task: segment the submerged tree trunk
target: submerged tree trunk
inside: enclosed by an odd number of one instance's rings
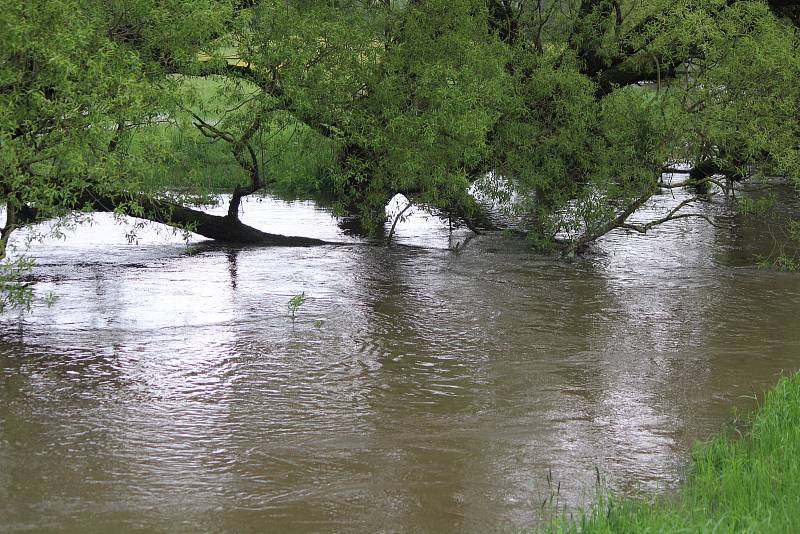
[[[106,194],[97,194],[86,190],[81,197],[77,199],[72,208],[78,210],[101,212],[114,212],[120,210],[125,214],[191,232],[224,243],[269,246],[282,246],[301,247],[325,245],[330,243],[319,239],[297,236],[287,236],[264,232],[243,223],[235,216],[228,215],[224,216],[213,215],[172,202],[142,195],[133,195],[128,193]],[[23,223],[34,223],[42,220],[34,209],[28,209]]]
[[[224,243],[249,244],[267,246],[314,246],[327,244],[326,242],[318,239],[298,236],[287,236],[264,232],[241,222],[237,217],[211,215],[201,211],[176,205],[171,207],[166,219],[154,218],[148,219],[181,229],[185,229],[205,237]]]
[[[130,213],[130,215],[165,224],[179,229],[186,230],[223,243],[248,244],[267,246],[294,246],[299,247],[323,245],[328,243],[319,239],[297,236],[287,236],[264,232],[241,222],[235,215],[218,216],[170,202],[146,197],[133,199],[120,199],[124,202],[132,202],[142,207],[142,213]],[[112,197],[96,198],[92,205],[98,211],[112,211],[120,204],[119,200]]]

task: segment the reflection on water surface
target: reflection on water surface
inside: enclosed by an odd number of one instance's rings
[[[309,249],[226,248],[143,231],[137,245],[123,245],[126,230],[102,215],[67,240],[35,245],[37,290],[60,296],[51,308],[38,304],[33,314],[0,322],[0,521],[7,529],[128,530],[274,532],[332,531],[483,532],[532,525],[542,518],[549,469],[567,506],[579,505],[592,495],[596,466],[617,491],[670,490],[679,482],[690,445],[718,430],[736,409],[752,408],[751,396],[800,363],[800,278],[741,266],[741,242],[701,222],[680,222],[643,237],[611,235],[587,259],[571,265],[531,253],[521,242],[498,236],[481,236],[452,252],[446,226],[418,214],[396,231],[402,247],[374,247],[342,234],[328,215],[304,203],[287,204],[265,199],[246,203],[244,220],[265,229],[350,243]],[[307,299],[294,322],[288,318],[287,299],[304,290]]]

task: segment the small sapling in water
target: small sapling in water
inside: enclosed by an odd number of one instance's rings
[[[293,321],[295,320],[297,310],[302,306],[305,301],[305,294],[306,293],[302,292],[296,295],[289,299],[288,304],[288,308],[290,316]]]

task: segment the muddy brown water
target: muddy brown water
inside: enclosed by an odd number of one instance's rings
[[[545,518],[553,506],[541,504],[556,489],[558,506],[573,509],[591,500],[598,470],[608,487],[623,493],[672,491],[680,484],[692,444],[720,430],[736,412],[746,413],[780,374],[800,368],[800,276],[755,269],[749,260],[767,233],[740,225],[721,230],[697,221],[681,221],[643,236],[609,235],[586,258],[571,264],[533,253],[520,241],[497,235],[476,237],[455,251],[448,248],[467,237],[420,213],[398,227],[396,239],[407,247],[371,247],[343,234],[327,214],[308,203],[288,204],[265,198],[246,202],[244,221],[271,230],[353,243],[315,248],[223,248],[143,229],[138,244],[126,244],[125,227],[102,215],[64,239],[34,244],[36,291],[59,296],[50,307],[38,300],[31,315],[5,315],[0,322],[0,531],[327,532],[494,532],[532,527]],[[286,302],[301,291],[307,298],[292,322]],[[665,195],[649,207],[650,214],[680,200]]]

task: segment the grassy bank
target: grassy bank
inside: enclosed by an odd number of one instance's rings
[[[749,430],[742,439],[734,440],[721,436],[695,449],[691,474],[678,496],[647,501],[605,496],[592,509],[577,520],[563,520],[550,527],[549,532],[615,533],[620,532],[642,533],[665,532],[730,532],[777,533],[800,532],[800,373],[788,378],[784,378],[768,393],[762,406],[751,416]]]

